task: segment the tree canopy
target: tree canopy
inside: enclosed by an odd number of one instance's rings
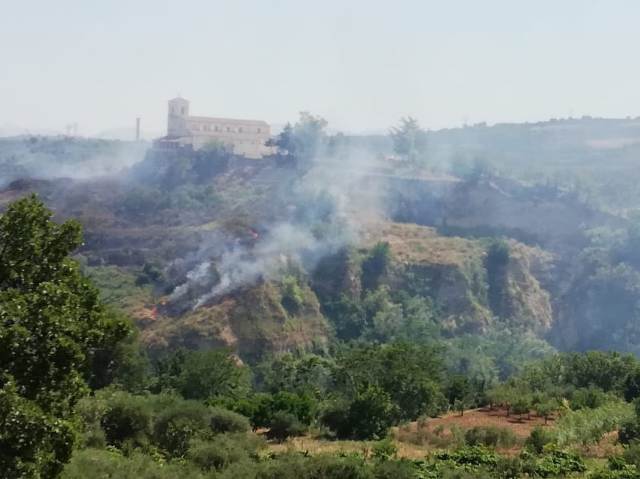
[[[78,264],[68,256],[82,243],[81,228],[77,222],[69,221],[59,224],[51,220],[52,214],[35,195],[14,202],[0,219],[0,418],[0,463],[4,471],[11,471],[7,477],[54,477],[72,453],[73,429],[70,419],[73,405],[88,391],[87,383],[111,365],[103,360],[129,332],[128,323],[101,305],[97,289],[80,273]]]

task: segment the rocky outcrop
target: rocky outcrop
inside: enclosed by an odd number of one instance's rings
[[[433,228],[409,224],[387,223],[371,229],[367,242],[383,241],[389,243],[393,260],[390,278],[393,287],[433,299],[439,310],[438,315],[443,326],[452,333],[481,331],[495,321],[507,321],[519,323],[528,329],[540,332],[548,331],[553,321],[551,296],[544,286],[553,262],[553,255],[539,248],[528,246],[513,240],[508,242],[509,255],[500,283],[502,301],[500,307],[493,306],[488,298],[490,283],[486,267],[487,243],[481,240],[442,236]]]
[[[315,350],[324,349],[327,345],[330,332],[329,325],[321,314],[318,301],[314,293],[307,286],[301,285],[302,303],[294,311],[288,310],[283,304],[283,295],[278,283],[265,282],[252,287],[239,290],[210,305],[200,307],[178,317],[160,316],[143,330],[140,338],[151,350],[182,346],[191,349],[198,349],[214,347],[228,347],[237,352],[244,360],[255,361],[267,354],[299,350]]]

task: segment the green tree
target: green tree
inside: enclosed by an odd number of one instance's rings
[[[305,169],[309,168],[314,158],[326,145],[326,131],[327,121],[321,117],[313,115],[308,112],[301,112],[298,122],[292,126],[289,122],[275,138],[268,141],[266,145],[276,147],[280,156],[294,160],[300,168]]]
[[[338,389],[350,399],[354,398],[369,386],[377,386],[388,395],[395,406],[395,415],[392,419],[396,422],[407,420],[414,420],[421,415],[441,412],[446,401],[440,389],[442,378],[442,362],[438,351],[430,346],[399,342],[383,345],[359,345],[342,352],[338,357],[334,375]]]
[[[73,406],[88,390],[87,383],[106,365],[99,360],[102,354],[111,351],[130,332],[127,322],[111,313],[100,302],[97,289],[80,273],[79,265],[68,255],[82,243],[80,225],[73,220],[58,224],[51,220],[52,214],[35,195],[12,203],[0,220],[0,389],[2,397],[0,406],[0,462],[6,477],[55,477],[69,458],[73,436],[70,418]]]
[[[394,152],[411,165],[416,166],[425,160],[428,145],[427,132],[422,129],[416,119],[411,117],[401,118],[399,126],[391,128],[390,134],[394,147]]]
[[[186,399],[197,399],[204,400],[219,397],[240,397],[248,393],[249,383],[248,370],[242,366],[239,366],[230,351],[223,349],[219,350],[197,351],[187,353],[179,377],[177,378],[178,390]]]
[[[322,417],[322,422],[340,438],[365,439],[380,439],[386,436],[388,429],[394,424],[394,418],[398,415],[397,407],[392,401],[390,395],[378,386],[370,385],[361,388],[351,402],[341,401],[334,402],[325,412]]]

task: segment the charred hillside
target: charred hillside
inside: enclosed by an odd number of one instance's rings
[[[150,148],[141,160],[116,174],[87,178],[26,179],[12,182],[0,194],[3,204],[35,191],[52,207],[59,219],[76,218],[84,225],[85,241],[78,254],[87,272],[98,282],[108,300],[134,317],[142,329],[142,340],[154,351],[181,346],[196,348],[225,344],[254,361],[263,355],[288,350],[323,350],[330,342],[363,338],[380,341],[402,338],[457,337],[508,328],[535,334],[562,349],[615,348],[635,351],[637,342],[633,334],[624,334],[636,321],[635,305],[637,268],[634,221],[598,208],[572,189],[549,184],[531,184],[481,168],[466,176],[430,170],[375,154],[381,147],[362,138],[315,136],[319,130],[301,124],[276,140],[280,153],[264,160],[247,160],[218,147],[202,150]],[[616,298],[617,309],[610,307],[612,297]]]

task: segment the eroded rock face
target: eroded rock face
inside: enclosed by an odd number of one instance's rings
[[[551,328],[553,321],[553,312],[550,293],[544,289],[539,278],[543,278],[552,266],[553,258],[551,254],[536,247],[531,247],[515,241],[509,241],[509,259],[506,270],[506,282],[505,287],[506,291],[503,317],[510,318],[527,327],[539,333],[545,332]]]
[[[554,259],[553,255],[541,249],[512,240],[507,243],[509,250],[508,261],[498,279],[489,277],[486,264],[487,244],[480,240],[440,236],[434,228],[408,224],[389,223],[375,228],[379,232],[369,238],[369,242],[378,241],[388,242],[392,253],[394,269],[390,279],[392,287],[410,291],[433,299],[438,307],[440,322],[453,334],[465,332],[480,332],[493,322],[510,320],[538,333],[546,332],[553,323],[552,299],[547,286]],[[499,287],[501,302],[496,305],[489,300],[490,287]]]
[[[181,346],[191,349],[198,349],[214,347],[229,347],[238,353],[241,358],[251,361],[258,360],[266,354],[298,350],[305,351],[325,349],[330,333],[329,325],[320,312],[319,302],[312,290],[305,285],[301,286],[303,301],[298,307],[287,309],[283,304],[282,292],[276,283],[264,282],[255,286],[239,290],[210,305],[200,307],[179,317],[159,316],[156,321],[149,323],[141,335],[142,341],[153,350]]]

